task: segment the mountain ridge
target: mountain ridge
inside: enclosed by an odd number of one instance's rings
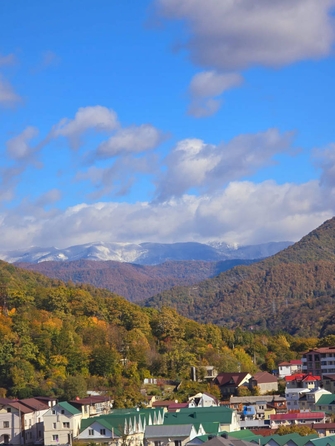
[[[173,307],[181,314],[200,322],[209,322],[234,328],[238,326],[251,329],[258,328],[271,330],[284,330],[292,334],[303,334],[311,329],[318,335],[324,326],[330,332],[335,327],[331,321],[335,316],[335,218],[332,218],[291,246],[270,257],[248,266],[238,266],[217,276],[198,283],[196,287],[176,287],[152,297],[145,301],[143,305],[156,308],[167,306]],[[325,324],[328,317],[330,324]]]
[[[283,249],[294,242],[275,242],[263,243],[258,245],[232,246],[222,242],[213,245],[195,242],[165,243],[155,243],[147,242],[139,244],[114,242],[116,243],[98,242],[71,246],[67,248],[60,249],[53,247],[44,248],[36,247],[31,248],[0,252],[0,259],[12,263],[22,262],[37,263],[44,261],[70,261],[82,259],[97,260],[110,260],[129,263],[134,263],[142,265],[153,265],[173,260],[180,261],[194,260],[209,261],[217,261],[235,259],[260,259],[273,254]]]

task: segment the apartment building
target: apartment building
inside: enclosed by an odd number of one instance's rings
[[[302,373],[308,374],[319,375],[323,377],[324,374],[330,374],[335,373],[335,346],[331,347],[323,347],[315,349],[312,349],[302,355]]]

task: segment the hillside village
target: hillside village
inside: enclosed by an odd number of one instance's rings
[[[265,372],[250,373],[244,372],[218,373],[209,366],[210,373],[205,378],[220,390],[220,399],[206,392],[190,395],[185,402],[160,400],[153,396],[143,394],[143,401],[140,408],[114,409],[112,397],[96,392],[89,392],[87,397],[58,402],[55,398],[42,396],[20,399],[0,398],[0,443],[11,445],[40,445],[105,444],[119,446],[196,446],[204,444],[211,446],[244,446],[257,444],[264,446],[331,446],[335,441],[335,347],[311,349],[302,355],[301,359],[280,363],[276,375]],[[285,383],[285,394],[278,393],[278,383],[283,379]],[[150,379],[152,385],[158,384],[156,379]],[[292,432],[285,434],[285,428]]]

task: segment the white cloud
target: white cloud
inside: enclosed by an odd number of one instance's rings
[[[226,189],[211,196],[206,195],[198,197],[187,195],[161,203],[107,203],[83,204],[71,207],[64,211],[45,212],[40,208],[34,207],[22,217],[22,209],[8,211],[0,216],[0,229],[3,236],[2,250],[21,248],[25,246],[54,246],[62,247],[95,241],[164,242],[221,240],[232,243],[249,244],[280,240],[297,240],[332,216],[335,202],[320,186],[316,180],[301,185],[289,184],[279,185],[271,180],[260,184],[249,182],[231,182]]]
[[[314,161],[317,167],[321,168],[321,175],[320,180],[322,185],[328,187],[326,188],[331,188],[335,187],[335,142],[324,149],[313,150]]]
[[[179,142],[172,152],[167,156],[165,162],[168,169],[158,182],[157,187],[157,199],[163,201],[173,196],[181,196],[192,188],[196,188],[202,191],[211,191],[223,188],[228,182],[240,179],[254,173],[262,167],[274,163],[273,156],[277,153],[290,150],[293,133],[285,133],[281,135],[277,129],[271,129],[261,133],[241,135],[226,143],[215,145],[206,144],[202,141],[197,139],[189,139]]]
[[[334,20],[331,14],[331,9],[335,4],[334,0],[237,0],[156,0],[160,13],[171,19],[180,19],[185,21],[189,31],[189,40],[186,45],[190,53],[192,59],[197,65],[214,68],[220,71],[241,69],[256,65],[261,65],[277,67],[292,63],[300,60],[319,58],[326,56],[331,52],[334,41]]]
[[[241,75],[237,73],[229,73],[221,74],[214,71],[204,71],[196,74],[192,79],[189,88],[189,93],[191,98],[191,102],[189,106],[188,113],[196,117],[200,117],[209,116],[217,112],[221,104],[221,100],[213,99],[229,89],[239,86],[244,81]]]
[[[199,98],[214,97],[220,95],[225,91],[239,85],[244,81],[241,75],[237,73],[233,73],[221,74],[214,71],[204,71],[196,74],[192,79],[189,87],[191,96],[195,98]]]
[[[6,81],[0,74],[0,106],[9,106],[16,105],[19,101],[20,103],[21,99],[19,95],[15,92],[13,88],[8,81]]]
[[[151,174],[156,170],[158,170],[157,163],[157,157],[152,154],[148,154],[144,157],[125,156],[117,158],[111,166],[101,168],[94,166],[90,167],[86,172],[78,172],[76,176],[76,181],[89,181],[93,186],[95,190],[89,194],[89,198],[93,200],[97,200],[106,195],[119,196],[123,196],[128,193],[135,182],[139,174]]]
[[[58,124],[54,126],[49,137],[53,138],[61,136],[68,138],[72,148],[77,149],[81,143],[81,138],[87,131],[92,130],[96,132],[109,132],[118,128],[119,126],[116,113],[112,110],[102,106],[99,105],[95,106],[90,106],[79,108],[73,120],[66,118],[62,119]]]
[[[111,137],[106,141],[100,144],[97,149],[96,154],[98,158],[102,158],[104,159],[114,157],[120,155],[141,153],[155,148],[163,141],[164,135],[156,128],[149,124],[143,124],[143,125],[124,128],[117,131],[116,134]]]
[[[29,140],[35,137],[38,133],[38,129],[29,125],[22,133],[11,139],[7,143],[7,153],[9,157],[15,160],[21,160],[26,159],[32,156],[33,151],[29,145]]]

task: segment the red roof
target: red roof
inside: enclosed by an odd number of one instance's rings
[[[289,376],[285,376],[285,380],[288,381],[320,381],[321,379],[321,377],[316,375],[297,373]]]
[[[300,412],[298,413],[292,413],[276,414],[270,415],[270,420],[293,420],[310,419],[314,419],[319,418],[323,419],[325,417],[325,413],[323,412]]]

